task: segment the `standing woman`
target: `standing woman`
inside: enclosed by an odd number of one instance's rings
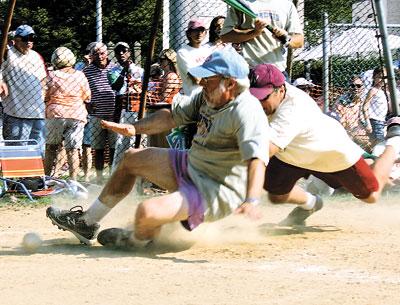
[[[84,124],[86,123],[87,113],[85,103],[90,103],[91,93],[87,79],[83,72],[73,69],[76,59],[72,51],[65,47],[59,47],[52,54],[51,61],[55,69],[49,73],[48,88],[45,100],[46,104],[46,127],[47,131],[45,159],[45,169],[46,175],[49,175],[53,166],[57,159],[57,153],[64,139],[70,178],[76,180],[79,168],[79,149],[82,145]]]
[[[212,19],[212,20],[210,24],[209,31],[209,41],[206,45],[213,51],[220,50],[226,47],[232,47],[230,43],[226,43],[222,42],[221,37],[220,38],[222,28],[225,20],[225,16],[217,16]]]
[[[159,59],[160,67],[163,69],[164,73],[161,79],[160,96],[160,102],[171,104],[172,103],[172,99],[180,90],[182,86],[182,82],[178,75],[177,68],[177,55],[175,51],[171,49],[165,49],[160,52]]]
[[[369,91],[365,100],[364,105],[364,112],[367,116],[366,121],[368,125],[368,129],[371,131],[376,144],[383,142],[385,139],[385,133],[386,117],[389,111],[388,102],[384,89],[384,82],[385,70],[381,68],[375,68],[373,72],[372,82],[372,86]]]

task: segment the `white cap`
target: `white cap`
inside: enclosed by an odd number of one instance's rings
[[[304,78],[298,78],[294,81],[293,81],[292,85],[297,87],[300,86],[312,86],[310,87],[316,86],[311,82],[313,81],[310,81]]]

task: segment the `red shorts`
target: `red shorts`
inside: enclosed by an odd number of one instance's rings
[[[342,187],[351,193],[356,197],[360,199],[365,199],[373,192],[377,191],[379,186],[376,178],[371,169],[362,157],[352,166],[344,170],[328,173],[319,172],[294,166],[281,161],[275,157],[272,157],[267,167],[266,172],[264,187],[270,194],[281,195],[286,194],[290,192],[300,178],[307,178],[312,175],[322,180],[334,189]]]

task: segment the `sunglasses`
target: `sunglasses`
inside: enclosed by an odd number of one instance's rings
[[[360,84],[354,84],[354,83],[349,86],[352,88],[360,88],[364,85]]]
[[[122,48],[117,48],[115,51],[115,53],[119,54],[121,53],[125,53],[129,51],[129,49],[125,47],[120,47]]]
[[[21,36],[21,41],[24,42],[34,42],[36,39],[36,35],[32,34],[25,36]]]

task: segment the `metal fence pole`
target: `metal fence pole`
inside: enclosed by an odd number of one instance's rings
[[[324,107],[324,113],[327,113],[329,109],[329,78],[330,74],[329,71],[330,67],[329,67],[330,45],[330,34],[329,21],[329,17],[328,13],[324,13],[323,16],[323,21],[324,25],[323,30],[323,85]]]
[[[97,42],[101,42],[102,40],[102,0],[96,0],[96,40]]]
[[[374,0],[380,33],[382,40],[382,44],[384,56],[385,63],[387,72],[387,79],[389,90],[391,104],[392,108],[392,112],[397,116],[399,115],[399,107],[397,102],[396,87],[394,73],[392,58],[388,40],[388,35],[386,17],[383,10],[382,1],[380,0]]]
[[[141,66],[141,60],[142,62],[141,55],[141,43],[139,41],[135,41],[134,44],[133,51],[134,49],[134,63],[137,65]]]

